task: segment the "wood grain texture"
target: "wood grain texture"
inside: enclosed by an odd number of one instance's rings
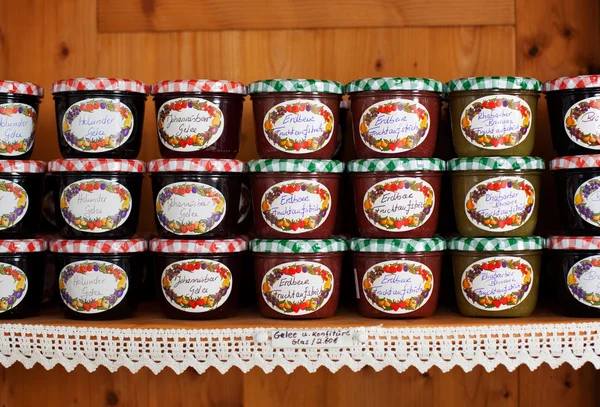
[[[136,0],[130,1],[105,0],[98,2],[99,32],[185,31],[190,30],[235,30],[376,27],[497,25],[514,23],[514,0],[497,0],[493,2],[473,2],[466,0],[396,0],[392,1],[376,0],[365,0],[357,2],[338,0],[321,1],[317,0],[307,0],[300,2],[284,2],[273,0],[254,0],[243,2],[231,0],[208,0],[192,2],[181,0]]]

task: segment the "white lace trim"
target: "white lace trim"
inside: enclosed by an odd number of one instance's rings
[[[145,366],[156,374],[167,367],[179,374],[189,367],[201,373],[212,367],[223,373],[235,366],[245,373],[256,366],[269,373],[279,366],[289,373],[301,366],[312,372],[323,366],[333,372],[346,365],[355,372],[368,365],[378,371],[390,366],[401,372],[413,366],[423,373],[435,366],[445,372],[457,366],[468,372],[479,364],[489,371],[503,364],[510,372],[523,364],[533,370],[545,362],[554,369],[565,362],[578,369],[587,361],[600,369],[600,343],[598,339],[600,323],[570,323],[561,324],[500,325],[402,328],[366,327],[351,327],[355,346],[338,349],[272,349],[270,339],[276,328],[252,328],[188,330],[178,329],[127,329],[8,324],[0,324],[0,364],[7,368],[18,361],[28,369],[38,363],[49,369],[61,364],[68,372],[81,364],[90,372],[103,365],[112,372],[123,366],[135,373]]]

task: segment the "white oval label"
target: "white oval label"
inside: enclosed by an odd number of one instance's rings
[[[0,263],[0,314],[15,308],[25,297],[28,291],[29,283],[26,275],[21,269],[13,265],[6,263]]]
[[[183,98],[169,100],[162,105],[158,111],[157,126],[159,139],[165,147],[176,151],[189,152],[203,150],[215,143],[221,136],[224,126],[224,117],[222,111],[212,102],[199,98]]]
[[[480,148],[492,150],[500,150],[514,147],[526,140],[531,128],[531,109],[527,102],[519,97],[508,95],[491,95],[477,99],[466,106],[461,115],[460,127],[465,138],[472,144]]]
[[[422,263],[411,261],[385,261],[370,267],[364,275],[362,283],[363,294],[369,304],[376,309],[383,312],[393,314],[402,314],[414,312],[423,306],[430,299],[434,284],[433,275],[430,269]]]
[[[19,184],[6,180],[0,180],[0,231],[12,227],[21,221],[27,212],[29,200],[27,192]]]
[[[480,229],[488,231],[501,232],[517,229],[527,222],[532,215],[535,204],[535,191],[532,184],[527,179],[516,177],[496,177],[484,181],[474,186],[467,194],[465,201],[465,213],[470,222]]]
[[[417,228],[424,224],[432,214],[435,204],[435,194],[430,184],[419,178],[402,177],[389,179],[375,184],[366,192],[363,201],[363,212],[371,224],[380,229],[393,232],[403,232]]]
[[[26,104],[18,103],[6,103],[0,105],[0,155],[5,156],[9,156],[22,155],[31,149],[34,143],[34,138],[37,122],[37,113],[34,108]]]
[[[193,259],[173,263],[166,267],[162,273],[161,284],[163,293],[167,301],[174,307],[183,311],[193,313],[201,313],[210,311],[218,308],[226,302],[232,290],[232,275],[230,270],[222,263],[205,259]]]
[[[300,234],[317,229],[327,218],[331,209],[331,196],[329,190],[321,183],[309,180],[292,180],[282,182],[274,185],[265,192],[261,200],[261,211],[264,219],[269,226],[278,231],[293,234]]]
[[[115,99],[101,98],[91,98],[77,102],[69,107],[64,114],[62,122],[63,137],[72,148],[79,151],[90,153],[99,153],[112,150],[119,147],[127,141],[133,132],[134,122],[133,115],[129,107]]]
[[[576,103],[569,108],[565,116],[564,121],[565,130],[570,139],[575,143],[586,148],[600,150],[600,97],[596,96],[590,98],[584,99]]]
[[[74,229],[91,233],[103,233],[116,229],[125,223],[131,213],[132,205],[132,197],[127,188],[119,183],[103,179],[85,179],[68,185],[61,193],[60,208],[62,216],[66,223]]]
[[[430,115],[425,107],[416,101],[403,99],[394,99],[379,102],[372,105],[364,111],[360,119],[359,132],[363,143],[372,150],[379,152],[392,154],[411,150],[423,143],[429,133],[430,125]]]
[[[570,292],[578,301],[588,306],[600,308],[600,256],[590,256],[575,263],[570,269],[567,275],[567,285]]]
[[[294,154],[304,154],[320,150],[331,141],[335,125],[333,115],[329,107],[322,103],[311,100],[296,99],[277,104],[266,113],[263,122],[264,135],[270,144],[278,150]]]
[[[600,227],[600,176],[589,179],[579,186],[573,199],[575,208],[580,217],[587,222],[597,227]]]
[[[303,315],[312,313],[322,308],[329,301],[334,285],[334,278],[330,269],[320,263],[300,261],[301,262],[290,262],[279,265],[269,270],[262,279],[261,290],[264,301],[273,309],[282,314],[292,314]]]
[[[464,272],[461,279],[461,291],[468,303],[477,308],[489,311],[500,311],[510,309],[521,303],[529,295],[533,281],[533,270],[531,265],[524,259],[517,257],[501,256],[503,257],[490,257],[471,264]]]
[[[239,207],[239,213],[238,224],[242,223],[246,219],[250,213],[251,207],[251,196],[250,189],[246,185],[242,183],[241,187],[241,191]]]
[[[85,260],[71,263],[65,266],[61,271],[59,277],[59,291],[62,299],[66,306],[76,312],[92,314],[104,312],[116,306],[124,299],[129,287],[128,277],[125,271],[117,265],[109,262],[94,260],[89,261]]]
[[[156,200],[156,214],[161,225],[169,232],[180,235],[188,234],[193,235],[199,235],[209,232],[218,226],[224,218],[226,211],[226,200],[219,190],[209,185],[195,182],[179,182],[167,185],[159,191]]]

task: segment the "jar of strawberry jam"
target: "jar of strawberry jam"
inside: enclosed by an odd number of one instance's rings
[[[165,158],[235,158],[239,150],[243,103],[246,93],[246,88],[242,83],[224,80],[191,79],[187,80],[171,80],[155,83],[150,91],[154,97],[157,115],[157,129],[161,156]]]
[[[141,81],[117,78],[75,78],[61,80],[52,84],[52,92],[54,96],[59,145],[62,156],[66,158],[103,158],[136,159],[140,151],[146,99],[150,88]]]

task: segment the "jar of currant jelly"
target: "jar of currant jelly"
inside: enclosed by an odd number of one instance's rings
[[[35,84],[28,82],[21,82],[6,80],[0,80],[0,158],[28,159],[32,154],[34,145],[38,119],[39,105],[44,95],[43,88]]]
[[[65,317],[72,319],[91,320],[112,320],[130,318],[137,308],[143,277],[147,242],[143,239],[115,240],[75,240],[55,239],[50,242],[49,249],[54,254],[59,292]]]
[[[155,207],[155,218],[157,230],[161,238],[189,239],[194,238],[230,238],[235,234],[239,219],[242,173],[245,165],[240,161],[225,159],[159,159],[149,163]]]
[[[157,115],[157,127],[160,153],[163,158],[235,158],[239,150],[243,103],[246,93],[246,88],[242,83],[224,80],[191,79],[187,80],[171,80],[155,83],[150,91],[154,97]]]
[[[179,240],[153,239],[150,243],[150,251],[154,254],[155,278],[157,284],[161,308],[167,318],[195,320],[202,319],[215,319],[231,317],[237,313],[239,292],[250,287],[242,287],[242,265],[248,245],[246,238],[234,238],[219,240]]]
[[[350,97],[352,113],[352,127],[355,148],[360,158],[386,158],[409,157],[425,158],[432,157],[436,144],[441,106],[442,83],[433,79],[401,77],[387,77],[383,78],[366,78],[354,81],[345,86]]]
[[[45,162],[30,160],[0,160],[0,238],[18,239],[35,237],[38,231],[41,216],[43,183],[46,166]]]
[[[142,189],[142,182],[146,166],[142,161],[119,159],[61,159],[49,162],[49,171],[55,180],[54,185],[54,194],[55,206],[60,212],[56,220],[61,236],[67,238],[91,238],[95,239],[118,238],[131,238],[136,232],[138,223]]]
[[[136,159],[140,151],[146,99],[150,88],[141,81],[117,78],[75,78],[62,80],[52,84],[52,92],[54,96],[59,145],[62,156],[66,158],[103,158]]]
[[[0,319],[24,318],[37,315],[41,305],[45,279],[44,266],[47,246],[47,242],[43,239],[22,239],[20,240],[0,240]]]
[[[295,158],[310,159],[331,159],[336,151],[338,134],[340,104],[344,93],[344,87],[341,83],[327,80],[301,79],[273,79],[254,82],[248,86],[253,106],[257,150],[260,158],[291,159]]]

